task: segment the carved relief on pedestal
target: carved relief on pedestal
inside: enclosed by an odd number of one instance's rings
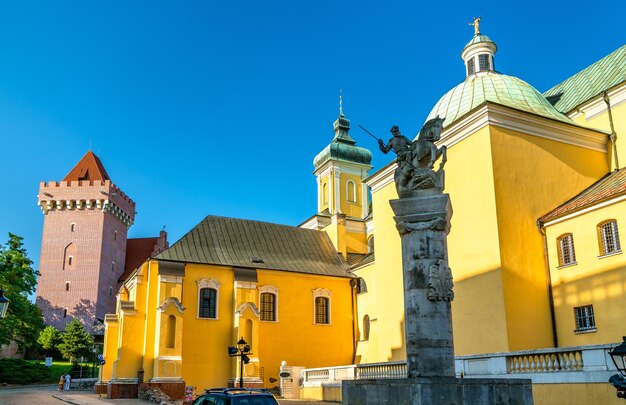
[[[452,301],[454,298],[452,274],[451,270],[447,265],[447,260],[440,259],[433,263],[429,268],[428,283],[429,291],[427,296],[430,301]]]

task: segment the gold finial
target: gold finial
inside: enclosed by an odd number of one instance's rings
[[[480,35],[480,29],[479,25],[481,20],[481,17],[475,17],[472,23],[469,23],[469,25],[474,27],[474,31],[475,35],[476,36]]]
[[[342,101],[342,89],[340,89],[339,105],[340,115],[341,116],[343,116]]]

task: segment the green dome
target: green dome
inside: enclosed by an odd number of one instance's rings
[[[427,120],[438,116],[446,119],[442,125],[447,126],[487,101],[545,117],[569,123],[573,122],[554,108],[539,92],[530,85],[518,78],[501,74],[494,71],[490,71],[469,76],[461,83],[445,94],[437,103],[428,116]]]
[[[356,142],[349,136],[348,132],[350,128],[350,121],[341,112],[339,117],[334,123],[335,136],[329,145],[325,148],[314,158],[313,163],[316,170],[330,160],[337,160],[368,165],[370,164],[372,157],[372,153],[367,149],[356,146]]]
[[[479,34],[474,36],[471,41],[468,42],[465,46],[463,50],[464,51],[469,47],[476,44],[483,43],[488,44],[493,46],[493,53],[495,53],[497,49],[496,44],[486,35]]]

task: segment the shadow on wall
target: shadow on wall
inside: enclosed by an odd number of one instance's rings
[[[36,302],[37,305],[42,311],[46,325],[51,325],[60,330],[63,331],[68,323],[75,319],[75,318],[79,320],[86,326],[85,330],[89,332],[91,327],[94,326],[95,314],[95,305],[91,300],[83,299],[73,308],[70,310],[53,304],[49,301],[41,297],[37,297]]]

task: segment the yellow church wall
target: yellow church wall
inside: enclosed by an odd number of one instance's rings
[[[144,380],[146,381],[154,377],[154,365],[155,357],[159,355],[155,348],[158,341],[155,334],[157,322],[157,312],[148,308],[155,308],[162,303],[158,301],[157,289],[158,279],[158,269],[159,263],[155,260],[150,260],[143,264],[139,273],[141,276],[141,281],[138,285],[137,291],[138,297],[136,304],[145,313],[142,327],[144,331],[143,352],[143,360],[142,365],[144,372]]]
[[[187,263],[185,267],[185,276],[183,280],[182,301],[185,310],[183,315],[184,327],[182,342],[182,355],[183,361],[182,372],[186,385],[196,386],[198,390],[205,388],[225,386],[229,378],[234,377],[234,372],[231,368],[231,359],[228,355],[227,348],[236,344],[232,337],[233,332],[234,292],[234,275],[232,269],[228,267]],[[204,319],[198,318],[198,287],[197,282],[203,279],[214,279],[219,283],[217,319]]]
[[[378,342],[380,333],[378,326],[378,314],[376,305],[378,288],[374,285],[367,284],[367,291],[356,294],[357,306],[357,315],[355,320],[357,328],[357,332],[356,336],[358,341],[355,363],[362,364],[380,362],[376,349],[380,343]],[[356,270],[352,273],[357,277],[360,277],[371,283],[375,276],[375,265],[372,264]],[[363,328],[363,319],[366,314],[370,317],[370,330],[369,339],[365,339]]]
[[[545,227],[552,285],[559,347],[595,344],[618,343],[624,334],[623,319],[626,319],[626,309],[623,304],[626,293],[626,258],[622,252],[602,257],[601,246],[597,230],[597,224],[609,219],[616,219],[619,229],[626,229],[626,202],[622,201],[610,205],[588,211],[580,215],[553,224],[549,224]],[[576,264],[559,267],[557,238],[566,232],[573,235]],[[593,305],[596,327],[595,331],[576,332],[574,308],[586,305]]]
[[[114,364],[117,359],[119,343],[119,322],[116,318],[115,321],[106,318],[105,323],[105,333],[103,345],[103,356],[106,362],[101,368],[101,381],[107,381],[112,380]]]
[[[508,334],[508,350],[522,350],[553,346],[553,340],[547,286],[548,281],[543,252],[542,238],[535,224],[537,218],[562,202],[566,198],[588,186],[608,171],[605,153],[582,148],[498,127],[490,127],[491,141],[501,255],[503,274],[503,286]]]
[[[269,382],[270,377],[278,380],[278,373],[282,360],[293,366],[304,366],[310,368],[349,364],[353,362],[355,337],[353,335],[353,304],[351,279],[347,278],[303,274],[266,270],[258,270],[258,288],[265,286],[277,287],[277,322],[259,321],[259,345],[251,347],[252,351],[260,360],[260,365],[263,369],[263,384],[268,387],[279,385],[277,381]],[[313,291],[319,288],[327,289],[331,292],[330,303],[330,324],[314,324],[314,298]],[[255,304],[260,307],[258,299]]]

